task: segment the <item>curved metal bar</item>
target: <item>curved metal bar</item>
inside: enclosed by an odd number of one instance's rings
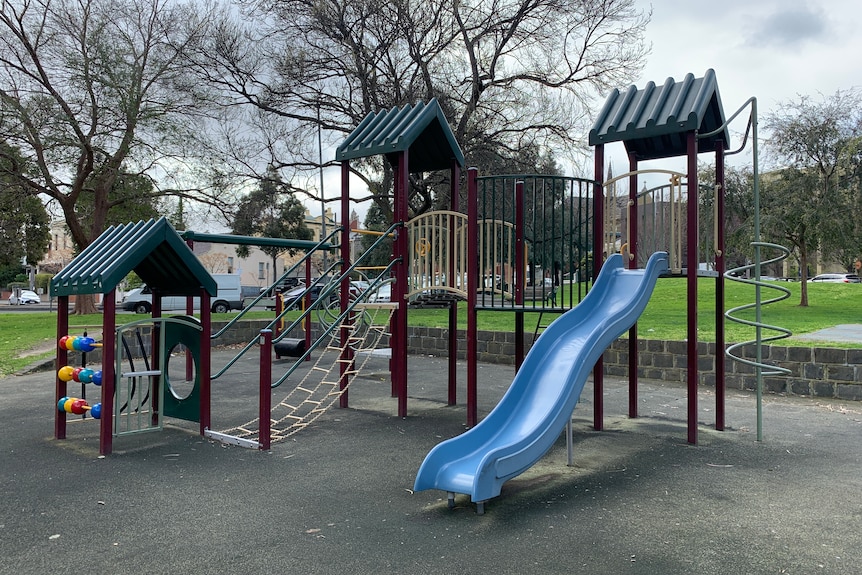
[[[745,364],[768,370],[762,371],[762,375],[785,375],[791,373],[789,369],[764,363],[765,362],[750,360],[734,353],[743,347],[760,342],[763,343],[783,339],[792,335],[791,331],[785,328],[768,324],[758,320],[750,320],[738,317],[734,314],[757,307],[758,302],[753,302],[735,307],[726,311],[724,315],[728,320],[760,329],[766,329],[778,332],[774,335],[734,344],[727,348],[726,354],[733,359]],[[780,295],[764,301],[759,301],[760,305],[767,305],[781,301],[790,297],[791,291],[785,287],[768,283],[758,279],[751,279],[736,277],[730,274],[745,272],[754,268],[756,264],[750,264],[745,266],[738,267],[725,273],[725,278],[738,282],[778,291]],[[782,254],[774,258],[761,262],[765,265],[782,261],[790,255],[790,250],[781,245],[764,242],[758,242],[758,246],[780,250]]]
[[[391,225],[387,231],[362,254],[355,261],[348,269],[339,275],[335,281],[330,281],[328,286],[322,290],[318,297],[309,307],[304,310],[300,316],[284,329],[278,338],[273,339],[273,343],[280,341],[292,330],[301,324],[313,310],[318,310],[338,286],[342,278],[351,273],[371,254],[378,245],[387,239],[388,235],[404,225],[398,222]],[[256,335],[252,340],[247,343],[242,349],[219,370],[211,375],[211,380],[215,380],[223,375],[247,353],[259,343]],[[316,285],[333,270],[342,264],[342,260],[335,260],[325,271],[308,289]],[[271,329],[286,316],[289,310],[285,309],[270,322],[263,329]],[[294,365],[297,366],[311,351],[317,347],[316,341],[309,349]],[[383,273],[385,274],[398,260],[392,260]],[[289,373],[293,372],[297,367],[293,367]]]
[[[355,308],[361,304],[365,303],[365,300],[368,296],[364,298],[360,296],[350,303],[345,310],[337,317],[335,321],[316,338],[301,357],[297,358],[293,365],[277,380],[271,384],[271,388],[276,388],[286,381],[289,376],[299,368],[299,367],[310,354],[321,345],[326,338],[335,330],[339,328],[342,322],[352,314]],[[391,261],[386,271],[388,271],[396,264],[402,260],[398,258]],[[373,293],[372,286],[364,293],[369,295]],[[382,275],[375,281],[380,281]],[[403,305],[402,301],[399,305]]]
[[[791,331],[785,328],[764,323],[761,317],[762,306],[781,301],[792,295],[789,289],[781,286],[764,282],[760,279],[760,265],[781,262],[790,255],[790,250],[784,246],[766,242],[751,242],[758,254],[754,263],[728,270],[725,274],[726,279],[755,286],[756,293],[754,302],[727,310],[724,315],[726,319],[745,325],[754,327],[756,331],[755,339],[734,344],[725,349],[725,354],[732,359],[755,368],[757,380],[757,440],[762,442],[762,377],[766,375],[787,375],[791,373],[789,369],[765,363],[762,358],[762,344],[786,338],[792,335]],[[759,261],[759,248],[770,248],[779,250],[782,254],[764,262]],[[743,357],[739,350],[748,345],[756,345],[756,354],[754,360]],[[779,296],[762,301],[761,288],[771,289],[780,292]],[[755,320],[749,320],[735,316],[736,313],[750,309],[755,309]],[[750,270],[755,270],[755,280],[732,276]],[[764,338],[762,330],[770,330],[778,333]]]
[[[221,336],[253,309],[255,305],[261,301],[274,286],[280,283],[302,265],[306,263],[309,258],[319,250],[323,250],[328,251],[332,245],[328,243],[335,235],[341,232],[342,227],[337,227],[324,238],[323,238],[298,261],[283,272],[275,282],[270,286],[270,290],[265,290],[258,295],[250,304],[243,309],[224,326],[215,333],[210,336],[214,340]]]

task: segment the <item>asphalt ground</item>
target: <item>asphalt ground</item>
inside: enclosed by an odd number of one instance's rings
[[[397,418],[384,358],[372,358],[350,390],[350,409],[333,408],[307,429],[265,452],[224,445],[200,436],[194,424],[174,420],[161,432],[114,438],[114,454],[99,458],[97,422],[70,420],[67,440],[53,440],[53,373],[0,378],[0,496],[0,574],[334,573],[369,574],[401,573],[766,574],[845,574],[862,572],[862,404],[772,395],[764,396],[764,441],[756,442],[755,396],[734,390],[727,395],[727,430],[714,431],[714,395],[708,388],[700,391],[698,445],[686,443],[686,392],[682,386],[642,380],[639,387],[640,418],[627,418],[627,381],[606,380],[604,432],[592,430],[592,389],[589,383],[574,416],[574,466],[567,466],[564,437],[529,471],[505,484],[500,497],[488,501],[481,516],[466,496],[458,496],[455,509],[448,509],[445,492],[412,492],[416,471],[429,450],[439,441],[465,431],[465,406],[445,406],[446,358],[410,356],[408,418]],[[244,360],[214,384],[213,428],[227,428],[253,416],[256,408],[257,366]],[[513,379],[511,366],[479,365],[479,417],[490,411]],[[465,365],[459,363],[459,399],[464,400]],[[218,351],[213,364],[220,366],[230,352]]]

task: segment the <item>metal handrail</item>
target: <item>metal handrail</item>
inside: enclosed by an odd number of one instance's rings
[[[330,281],[328,286],[322,290],[317,299],[309,307],[304,310],[300,316],[284,329],[279,337],[273,340],[273,344],[280,341],[292,330],[301,324],[313,310],[318,309],[319,303],[326,300],[345,277],[349,276],[374,250],[387,236],[383,235],[376,241],[343,272],[339,275],[335,281]],[[231,359],[220,369],[211,376],[211,380],[215,380],[223,375],[249,351],[257,345],[259,336],[255,336]],[[316,285],[334,269],[343,263],[341,259],[333,262],[318,279],[306,288],[306,292]],[[263,328],[271,329],[281,321],[290,310],[285,309]],[[297,366],[318,345],[315,341],[309,349],[294,365]],[[404,225],[398,222],[391,225],[385,233],[387,234]],[[381,277],[390,270],[392,266],[401,259],[391,260]],[[289,370],[288,375],[297,368],[293,367]],[[332,331],[328,331],[323,335],[328,335]],[[305,291],[300,297],[305,298]],[[225,330],[221,329],[219,334]]]
[[[210,336],[214,340],[221,336],[255,307],[263,298],[268,297],[267,293],[271,291],[279,284],[303,264],[305,264],[309,258],[319,250],[328,251],[331,247],[329,240],[342,231],[342,227],[337,227],[324,238],[323,238],[300,259],[281,274],[267,289],[263,291],[247,306],[243,309],[224,326],[215,333]]]

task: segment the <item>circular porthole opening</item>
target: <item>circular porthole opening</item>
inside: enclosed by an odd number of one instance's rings
[[[178,344],[171,348],[167,356],[167,363],[165,371],[167,380],[167,390],[178,400],[183,400],[189,397],[192,393],[194,389],[197,375],[197,365],[194,357],[188,352],[188,348],[182,344]]]

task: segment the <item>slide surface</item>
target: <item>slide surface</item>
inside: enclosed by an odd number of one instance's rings
[[[609,345],[633,325],[646,307],[658,277],[667,270],[667,253],[657,251],[642,270],[625,270],[620,253],[608,258],[590,292],[577,306],[554,321],[534,343],[510,387],[497,406],[475,427],[460,435],[440,443],[431,450],[420,467],[415,482],[414,490],[436,489],[470,495],[473,502],[485,501],[498,495],[504,482],[526,471],[548,451],[562,432],[576,405],[581,392],[595,364]]]

